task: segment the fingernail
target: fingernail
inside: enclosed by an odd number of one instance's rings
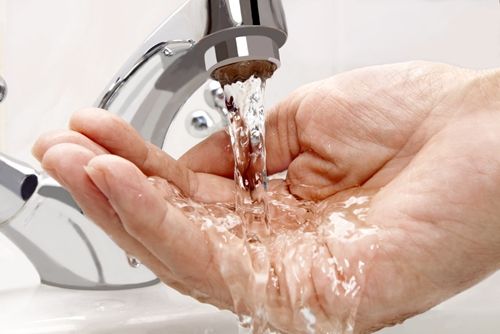
[[[110,189],[110,188],[106,179],[105,172],[92,166],[86,165],[88,166],[83,166],[84,169],[87,174],[99,190],[101,190],[105,196],[109,198],[111,196]]]

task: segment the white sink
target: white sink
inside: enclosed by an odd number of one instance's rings
[[[188,297],[183,296],[162,284],[146,288],[118,291],[83,291],[62,289],[41,285],[37,287],[0,293],[0,333],[10,334],[75,333],[112,333],[137,334],[141,333],[204,334],[234,334],[239,332],[235,316],[226,311],[221,311],[211,306],[199,303]],[[497,334],[500,327],[500,275],[496,275],[478,286],[456,297],[426,313],[409,320],[405,324],[383,330],[379,334],[421,334],[425,333],[454,334],[468,334],[472,333]]]
[[[0,276],[0,334],[81,333],[108,333],[141,334],[145,333],[194,334],[231,334],[238,333],[236,318],[232,313],[198,302],[193,299],[182,295],[162,284],[136,289],[117,291],[85,291],[64,289],[41,285],[35,271],[21,252],[0,233],[0,265],[2,269]],[[380,331],[379,334],[419,334],[428,333],[451,334],[468,334],[472,333],[497,334],[500,328],[500,272],[478,285],[425,313],[407,321],[402,325]]]
[[[236,318],[231,312],[221,311],[211,306],[199,303],[190,298],[183,296],[162,284],[144,288],[118,291],[82,291],[57,288],[43,285],[33,288],[16,291],[0,293],[0,333],[12,334],[71,333],[147,333],[203,334],[216,333],[227,334],[238,333]]]
[[[500,272],[498,272],[488,279],[468,290],[437,306],[431,310],[423,314],[408,320],[402,325],[397,326],[380,331],[379,334],[467,334],[475,333],[482,334],[496,334],[500,333]]]
[[[113,291],[89,291],[58,288],[40,284],[40,278],[31,264],[21,251],[4,236],[0,233],[0,314],[0,334],[11,334],[109,333],[138,334],[149,333],[198,334],[207,334],[211,333],[230,334],[238,332],[236,318],[233,314],[199,302],[189,297],[185,296],[162,284],[136,289]]]

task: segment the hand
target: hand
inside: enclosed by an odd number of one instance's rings
[[[335,239],[310,239],[300,229],[287,231],[288,243],[278,236],[264,245],[265,253],[242,252],[247,245],[232,230],[209,227],[172,204],[178,188],[188,199],[209,205],[233,201],[232,157],[224,132],[212,136],[176,161],[141,139],[128,125],[106,112],[93,110],[77,113],[70,123],[71,130],[43,136],[35,145],[34,153],[47,171],[69,189],[88,216],[98,224],[127,252],[136,256],[170,286],[216,305],[245,312],[263,307],[272,326],[283,331],[306,332],[307,324],[301,316],[301,305],[307,305],[316,317],[317,333],[341,326],[355,302],[355,333],[370,332],[422,312],[472,285],[498,269],[500,264],[500,170],[500,102],[496,93],[500,87],[499,74],[473,72],[444,65],[425,63],[409,63],[361,69],[303,87],[269,113],[266,129],[269,174],[288,169],[286,184],[273,185],[286,197],[286,189],[298,198],[317,201],[319,206],[333,206],[353,195],[374,194],[364,223],[377,228],[375,236],[345,243]],[[331,289],[333,283],[328,268],[338,272],[339,265],[328,261],[333,257],[366,262],[365,274],[341,266],[344,278],[355,277],[363,287],[357,298],[345,297]],[[272,269],[272,280],[279,283],[265,285],[265,298],[257,299],[251,289],[260,288],[249,276],[262,269]],[[376,252],[369,251],[374,242],[380,247]]]

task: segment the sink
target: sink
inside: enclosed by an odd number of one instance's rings
[[[21,251],[0,232],[0,265],[3,269],[0,278],[0,333],[5,334],[111,333],[138,334],[146,333],[205,334],[215,333],[226,334],[239,333],[236,317],[231,313],[197,301],[181,294],[161,283],[148,287],[124,290],[106,291],[88,291],[59,288],[41,284],[37,271]]]
[[[0,293],[0,333],[18,334],[23,333],[35,334],[78,333],[151,333],[202,334],[217,333],[224,334],[239,333],[235,315],[227,311],[221,311],[214,307],[200,303],[188,297],[182,295],[161,283],[150,287],[118,291],[85,291],[65,289],[43,285],[21,290]]]
[[[236,317],[228,311],[221,311],[212,306],[200,303],[193,299],[183,295],[163,284],[158,284],[143,288],[113,291],[87,291],[58,288],[41,284],[36,271],[22,253],[6,238],[0,233],[0,265],[3,269],[0,278],[0,333],[12,334],[73,333],[111,333],[140,334],[144,333],[205,334],[230,334],[239,333]],[[460,294],[427,312],[407,321],[402,325],[382,330],[379,334],[420,334],[424,333],[459,334],[479,333],[484,334],[497,334],[500,323],[500,272],[478,285]]]
[[[402,325],[397,326],[380,331],[379,334],[419,334],[428,333],[451,334],[468,334],[472,333],[491,334],[499,334],[500,324],[500,272],[497,273],[479,284],[439,305],[427,312],[408,320]]]

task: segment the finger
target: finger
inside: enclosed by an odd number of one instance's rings
[[[233,176],[234,170],[234,159],[229,135],[224,131],[220,131],[213,134],[186,152],[179,160],[181,162],[188,168],[194,171],[213,174],[229,178]]]
[[[185,166],[174,159],[154,145],[143,140],[139,133],[129,124],[117,116],[104,110],[96,109],[86,109],[74,114],[70,122],[70,127],[86,136],[103,147],[110,152],[132,162],[144,173],[149,176],[159,176],[176,185],[185,195],[202,202],[227,202],[233,199],[234,184],[230,180],[202,173],[195,173]]]
[[[43,158],[42,164],[49,174],[61,183],[64,187],[70,191],[73,197],[88,218],[92,220],[99,226],[123,249],[128,253],[136,257],[145,265],[158,275],[160,279],[171,285],[177,284],[172,274],[144,247],[124,230],[118,216],[109,203],[107,199],[88,177],[83,168],[92,158],[96,156],[95,153],[79,145],[68,143],[56,145],[48,149]]]
[[[119,216],[126,230],[160,259],[174,273],[183,280],[186,284],[211,295],[219,295],[218,300],[228,304],[230,300],[213,257],[212,241],[207,238],[207,232],[203,230],[198,222],[191,221],[179,210],[164,200],[157,190],[140,170],[132,163],[118,156],[104,155],[93,158],[89,163],[87,169],[88,174],[96,186],[104,193]]]
[[[37,160],[41,161],[46,151],[51,147],[61,143],[74,143],[86,148],[95,154],[102,154],[107,153],[107,150],[83,135],[77,132],[68,130],[58,130],[49,132],[41,136],[35,143],[32,149],[32,153]]]
[[[84,135],[105,148],[113,154],[121,156],[139,166],[143,164],[148,156],[148,148],[144,140],[134,128],[118,116],[105,110],[94,108],[79,111],[73,114],[70,120],[69,125],[71,129]]]
[[[265,132],[266,130],[265,139],[267,165],[267,171],[269,175],[280,172],[286,169],[290,163],[300,152],[300,148],[295,120],[295,116],[302,100],[308,92],[314,86],[310,85],[292,94],[286,99],[268,111],[266,117]],[[234,169],[234,161],[229,136],[225,131],[220,131],[207,138],[184,154],[179,160],[192,170],[198,172],[210,173],[227,177],[232,177]]]

